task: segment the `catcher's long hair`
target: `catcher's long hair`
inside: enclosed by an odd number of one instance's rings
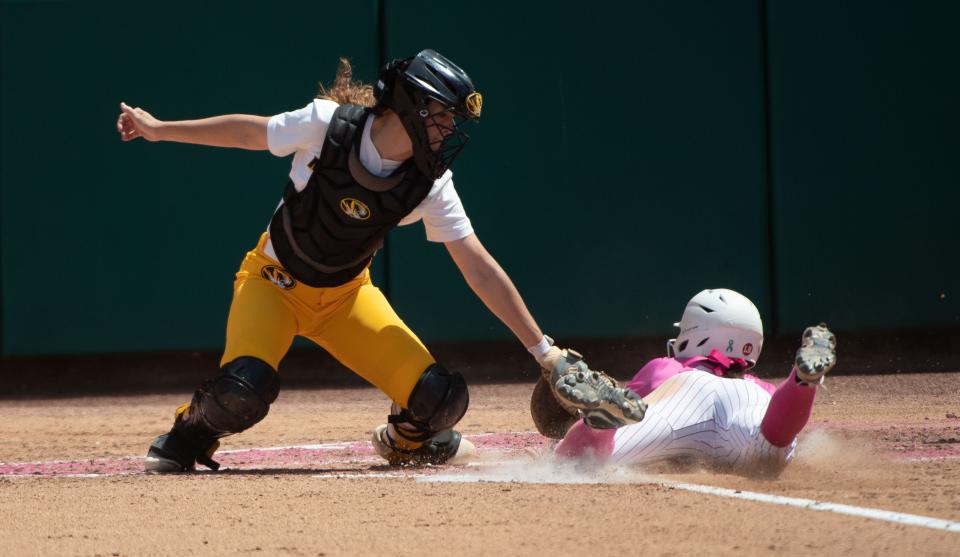
[[[374,107],[375,101],[372,86],[353,80],[351,64],[347,58],[341,56],[333,84],[329,89],[320,82],[317,98],[331,100],[339,104],[352,104],[370,107]]]

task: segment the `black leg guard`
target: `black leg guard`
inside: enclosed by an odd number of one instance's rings
[[[466,412],[469,404],[468,388],[462,375],[457,372],[451,372],[436,363],[425,370],[408,398],[407,407],[388,417],[388,422],[393,424],[403,435],[412,441],[424,441],[431,438],[437,433],[450,429],[459,422]]]
[[[220,374],[197,390],[188,410],[176,424],[186,433],[194,431],[217,438],[244,431],[259,422],[267,415],[270,404],[276,400],[279,390],[279,376],[270,365],[257,358],[244,356],[227,363],[222,369]]]
[[[252,427],[267,415],[270,404],[276,400],[279,390],[279,376],[269,364],[257,358],[244,356],[227,363],[215,378],[204,383],[195,393],[190,405],[179,412],[171,432],[158,438],[151,447],[148,457],[152,455],[175,461],[186,470],[194,469],[196,461],[215,470],[220,466],[209,458],[218,444],[217,439]]]

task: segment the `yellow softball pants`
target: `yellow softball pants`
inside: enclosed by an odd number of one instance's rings
[[[408,397],[422,374],[435,360],[423,344],[395,313],[382,293],[371,281],[368,268],[346,284],[334,287],[311,287],[294,280],[277,262],[264,254],[263,249],[268,236],[264,233],[254,250],[247,253],[234,282],[234,293],[227,324],[227,339],[221,366],[241,356],[255,356],[278,369],[280,361],[289,349],[295,335],[306,337],[318,344],[347,367],[381,390],[402,407],[407,407]]]

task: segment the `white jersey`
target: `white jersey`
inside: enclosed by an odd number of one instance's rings
[[[677,374],[666,381],[644,399],[649,406],[642,422],[619,428],[614,436],[614,448],[609,461],[614,464],[642,464],[675,459],[693,459],[721,467],[754,469],[758,466],[781,466],[792,457],[796,441],[783,448],[778,448],[769,443],[760,432],[760,426],[771,398],[770,394],[756,383],[739,379],[722,378],[701,370],[693,370]]]
[[[270,152],[277,156],[294,155],[289,176],[298,192],[306,186],[312,172],[308,165],[312,160],[320,155],[328,127],[334,112],[339,105],[331,100],[314,99],[311,103],[300,109],[275,115],[269,119],[267,130],[267,141]],[[453,183],[451,170],[447,170],[434,184],[427,196],[410,214],[400,221],[401,226],[423,220],[427,239],[433,242],[448,242],[465,238],[474,232]],[[370,137],[370,129],[374,118],[368,118],[362,132],[359,158],[364,167],[373,174],[382,177],[389,175],[403,163],[381,158]],[[269,239],[264,248],[266,255],[277,259]]]

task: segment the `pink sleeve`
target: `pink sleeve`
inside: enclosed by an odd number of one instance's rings
[[[652,360],[640,369],[631,380],[627,383],[626,387],[632,390],[642,397],[649,395],[664,382],[671,377],[689,368],[674,358],[665,357]]]
[[[581,419],[572,426],[563,439],[556,447],[555,454],[562,458],[578,458],[586,456],[590,456],[598,460],[604,460],[613,452],[614,446],[615,429],[592,429]]]

